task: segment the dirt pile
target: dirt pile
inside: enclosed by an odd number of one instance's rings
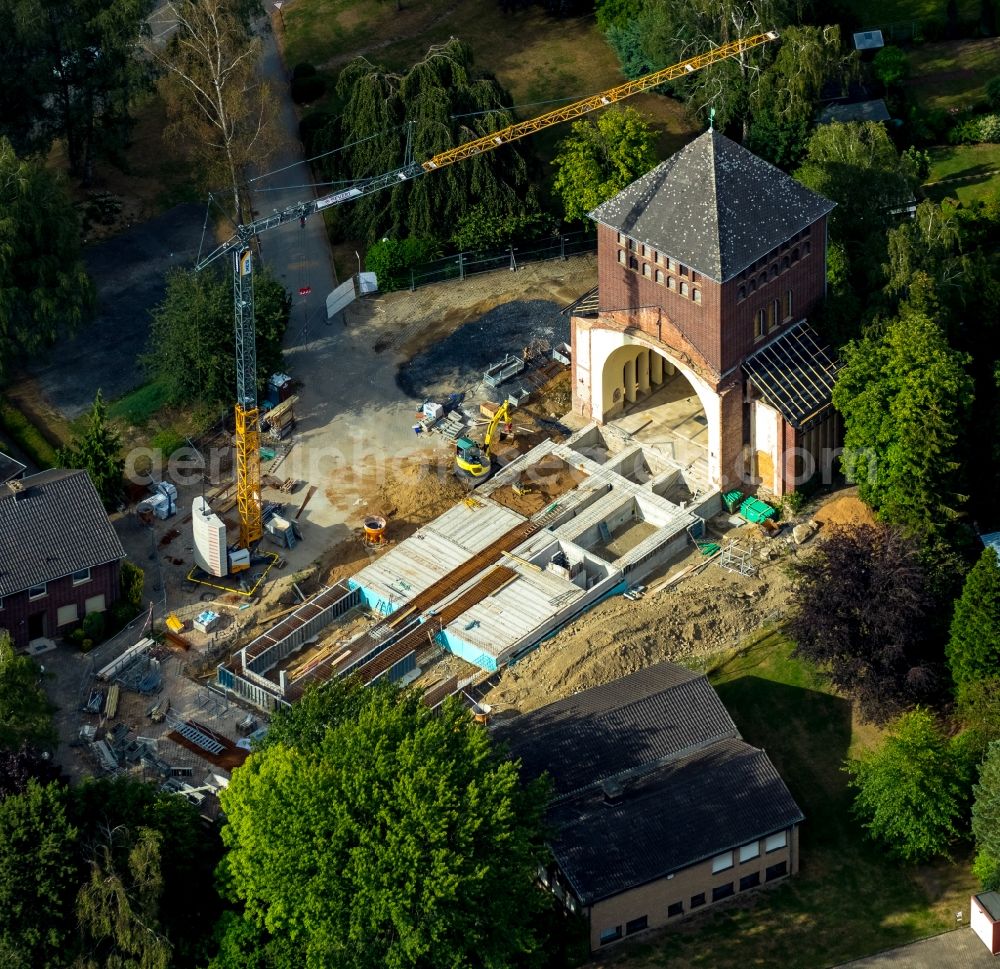
[[[851,493],[841,493],[821,506],[812,516],[814,520],[822,526],[829,528],[834,526],[875,525],[875,518],[870,508],[861,501],[857,494],[856,489],[851,489]]]

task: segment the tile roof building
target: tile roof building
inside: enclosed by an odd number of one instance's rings
[[[747,745],[707,679],[666,662],[510,720],[496,729],[529,778],[548,772],[555,794],[547,819],[554,833],[549,843],[556,863],[543,878],[571,909],[589,918],[591,945],[594,950],[630,934],[671,923],[705,906],[796,873],[798,866],[798,827],[804,817],[764,751]]]
[[[21,477],[26,469],[25,465],[4,453],[0,451],[0,485],[4,485],[9,481],[14,480]]]
[[[828,391],[836,368],[828,349],[805,320],[826,296],[826,223],[834,205],[717,131],[708,131],[590,213],[598,230],[598,289],[573,310],[573,407],[580,416],[604,423],[614,421],[643,443],[657,443],[676,463],[693,493],[739,488],[781,496],[832,464],[841,433]],[[756,368],[750,362],[776,343],[782,343]],[[758,383],[758,374],[767,372],[767,388]],[[810,378],[800,387],[803,372]]]
[[[52,637],[90,612],[102,612],[118,599],[120,563],[126,554],[86,471],[51,470],[0,485],[0,627],[9,630],[17,647],[25,648],[31,640]]]

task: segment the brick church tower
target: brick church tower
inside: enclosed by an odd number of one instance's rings
[[[598,288],[576,305],[572,319],[574,411],[601,424],[610,422],[673,459],[705,488],[755,488],[779,496],[791,491],[831,460],[840,432],[830,398],[837,366],[806,321],[825,294],[827,218],[834,205],[716,131],[708,131],[590,214],[598,225]]]

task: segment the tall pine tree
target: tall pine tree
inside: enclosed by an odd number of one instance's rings
[[[60,467],[87,470],[106,510],[113,511],[119,506],[123,492],[124,459],[122,455],[122,440],[118,430],[107,421],[107,408],[99,389],[83,431],[75,436],[69,446],[60,450],[58,457]]]
[[[993,548],[985,548],[977,563],[967,576],[961,596],[956,602],[946,654],[956,688],[967,682],[997,675],[1000,670],[1000,562]]]

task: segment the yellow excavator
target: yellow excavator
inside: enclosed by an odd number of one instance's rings
[[[457,473],[475,480],[482,480],[489,476],[492,469],[491,451],[501,424],[509,425],[511,421],[510,402],[505,400],[502,405],[498,407],[489,423],[482,445],[468,438],[462,437],[457,440],[456,463]]]

